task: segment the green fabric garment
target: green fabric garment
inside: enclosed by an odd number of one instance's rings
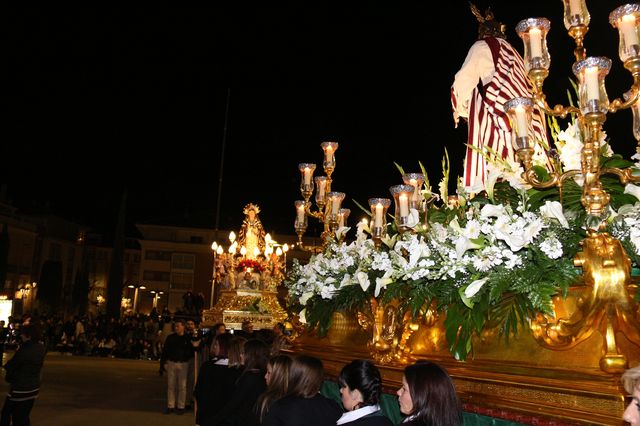
[[[520,423],[513,422],[472,413],[463,412],[463,422],[464,426],[501,426],[520,425]],[[380,405],[382,411],[394,424],[398,424],[402,421],[403,417],[399,409],[399,404],[395,395],[383,394],[381,398]],[[332,381],[326,380],[322,385],[321,394],[342,404],[340,392],[338,384]]]

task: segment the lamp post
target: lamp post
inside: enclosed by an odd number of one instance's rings
[[[133,305],[132,309],[134,313],[137,313],[137,306],[138,300],[139,290],[143,290],[147,288],[143,285],[141,284],[139,285],[128,285],[128,288],[132,288],[135,289],[134,294],[134,298]]]
[[[164,292],[162,291],[151,290],[150,293],[154,295],[153,300],[153,308],[157,309],[157,305],[159,298],[160,300],[160,295],[164,294]]]
[[[212,274],[211,282],[210,303],[210,309],[213,308],[214,302],[216,298],[215,295],[216,290],[215,286],[216,280],[216,263],[217,257],[223,254],[223,250],[222,246],[217,244],[217,242],[212,242],[211,248],[213,253]]]

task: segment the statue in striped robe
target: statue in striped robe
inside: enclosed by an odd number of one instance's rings
[[[484,17],[472,3],[472,11],[480,23],[478,40],[472,45],[461,68],[456,74],[451,90],[451,98],[456,128],[460,118],[466,119],[468,127],[468,136],[464,167],[463,184],[468,189],[483,188],[488,172],[487,167],[488,160],[494,155],[516,164],[517,160],[511,140],[511,127],[508,116],[504,110],[504,103],[513,98],[532,95],[532,87],[527,77],[522,57],[505,38],[505,26],[496,20],[489,8]],[[532,130],[538,143],[536,150],[539,163],[549,169],[549,161],[542,146],[549,147],[544,114],[535,108],[533,116]]]

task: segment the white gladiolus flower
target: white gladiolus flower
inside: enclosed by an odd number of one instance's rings
[[[482,278],[484,279],[477,280],[472,282],[464,291],[465,297],[470,298],[472,298],[482,287],[488,280],[488,278]]]

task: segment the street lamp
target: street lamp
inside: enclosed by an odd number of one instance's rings
[[[151,306],[155,309],[157,309],[157,303],[160,298],[160,295],[165,293],[162,291],[151,290],[150,293],[154,295],[153,300],[153,306]]]
[[[139,290],[143,290],[147,288],[145,286],[141,284],[142,285],[128,285],[128,288],[133,288],[135,289],[134,296],[133,308],[132,309],[134,313],[137,313],[137,307]]]
[[[221,256],[224,251],[221,245],[219,245],[214,241],[211,246],[213,254],[212,273],[211,283],[210,302],[210,309],[213,308],[215,297],[215,291],[216,259],[216,255]]]
[[[289,250],[289,248],[288,244],[285,243],[282,247],[282,250],[284,254],[284,268],[283,268],[285,273],[286,273],[287,265],[286,255]]]

